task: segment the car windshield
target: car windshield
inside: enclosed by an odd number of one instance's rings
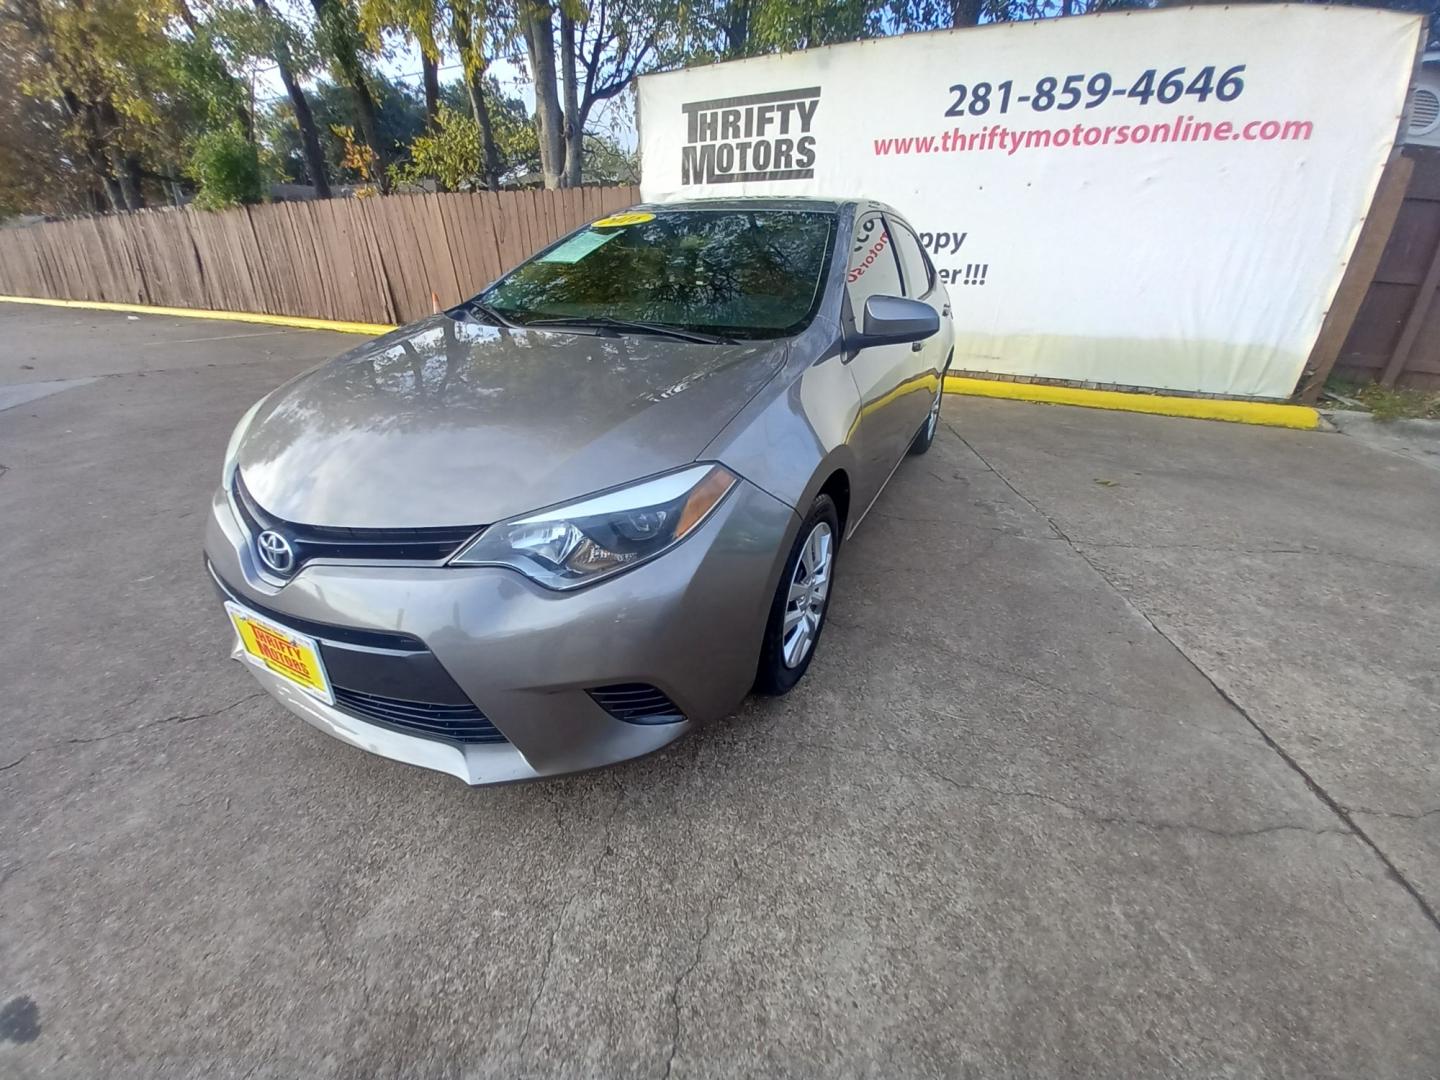
[[[812,320],[820,301],[835,228],[835,214],[826,212],[736,209],[643,211],[613,215],[567,238],[506,275],[478,298],[492,311],[520,326],[554,320],[623,320],[735,338],[775,337],[796,333]]]

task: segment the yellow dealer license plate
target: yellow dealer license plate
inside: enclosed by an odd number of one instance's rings
[[[335,703],[316,640],[281,626],[235,603],[227,601],[225,606],[249,662],[289,680],[310,694],[330,704]]]

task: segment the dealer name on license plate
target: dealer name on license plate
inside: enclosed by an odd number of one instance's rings
[[[334,700],[316,640],[275,623],[235,603],[227,601],[225,607],[238,636],[247,661],[288,680],[318,699],[333,705]]]

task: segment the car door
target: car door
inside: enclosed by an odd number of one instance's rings
[[[859,410],[850,441],[861,476],[852,481],[852,497],[856,506],[865,510],[878,494],[923,421],[929,401],[922,402],[916,415],[914,402],[923,396],[906,388],[918,370],[918,355],[909,343],[865,346],[850,354],[846,363],[859,395]],[[872,296],[904,296],[904,287],[894,242],[881,212],[861,212],[856,223],[847,272],[847,293],[854,332],[862,329],[865,303]]]
[[[953,345],[953,325],[950,318],[950,306],[948,294],[910,226],[896,215],[887,214],[887,221],[899,258],[906,296],[929,304],[940,319],[940,332],[912,345],[910,379],[918,380],[925,390],[924,395],[913,395],[910,401],[920,409],[916,427],[924,423],[926,412],[938,391]]]

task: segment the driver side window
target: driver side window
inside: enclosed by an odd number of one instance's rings
[[[903,296],[904,292],[897,260],[895,244],[881,215],[876,213],[865,216],[858,222],[854,234],[847,273],[847,284],[853,317],[857,326],[863,323],[865,301],[873,295]]]

